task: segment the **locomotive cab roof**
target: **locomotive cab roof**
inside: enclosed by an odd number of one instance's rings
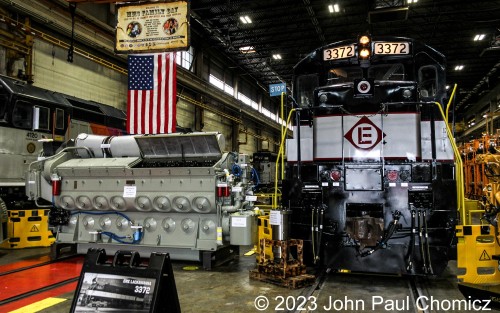
[[[27,82],[10,77],[2,75],[0,75],[0,82],[8,91],[12,95],[30,98],[47,102],[55,103],[63,107],[72,107],[70,103],[66,100],[62,94],[37,87],[27,83]]]
[[[123,110],[107,105],[99,103],[94,101],[81,99],[76,97],[61,93],[44,89],[30,84],[25,81],[3,75],[0,75],[0,83],[8,92],[11,95],[22,98],[28,98],[56,105],[71,112],[75,110],[80,110],[86,112],[91,112],[108,117],[115,118],[119,120],[126,120],[126,114]]]

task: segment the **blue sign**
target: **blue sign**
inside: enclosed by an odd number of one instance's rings
[[[285,92],[286,94],[286,83],[280,83],[278,84],[270,84],[269,86],[270,96],[280,96],[282,92]]]

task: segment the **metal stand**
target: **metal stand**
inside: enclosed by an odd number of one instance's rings
[[[213,268],[238,258],[239,254],[239,246],[232,246],[230,245],[217,250],[216,252],[208,251],[203,251],[201,257],[202,265],[205,270],[210,270]]]
[[[260,246],[258,260],[257,269],[250,271],[250,278],[275,284],[293,289],[311,285],[315,282],[315,275],[306,274],[306,267],[303,263],[303,240],[292,239],[283,241],[279,240],[261,239],[259,243]],[[265,252],[268,246],[274,247],[278,247],[280,251],[280,255],[284,256],[278,260],[273,259],[267,256]],[[295,258],[291,258],[290,251],[296,248],[296,254]]]

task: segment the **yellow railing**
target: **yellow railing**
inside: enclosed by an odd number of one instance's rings
[[[466,221],[465,210],[465,202],[464,183],[464,179],[463,166],[461,156],[450,128],[448,124],[448,111],[451,103],[454,97],[456,91],[457,85],[455,84],[451,95],[448,103],[446,107],[446,115],[443,111],[442,105],[438,102],[435,103],[439,109],[443,119],[445,123],[447,135],[451,143],[455,158],[456,179],[457,189],[457,201],[458,209],[461,219],[462,224]]]
[[[284,146],[288,131],[287,131],[290,120],[292,116],[296,109],[291,109],[288,115],[285,125],[282,125],[281,139],[278,154],[276,159],[275,174],[274,195],[273,199],[272,208],[275,209],[278,207],[277,198],[278,200],[278,180],[284,178],[284,156],[285,150]],[[281,98],[281,120],[283,120],[284,112],[284,93],[282,93]],[[279,171],[281,167],[281,176],[279,176]],[[279,165],[281,160],[281,166]]]
[[[253,195],[257,196],[257,200],[255,205],[259,207],[263,212],[268,214],[270,209],[271,210],[275,208],[273,205],[275,203],[279,203],[281,195],[278,190],[277,195],[275,192],[269,193],[257,193]],[[275,197],[277,196],[278,198]]]

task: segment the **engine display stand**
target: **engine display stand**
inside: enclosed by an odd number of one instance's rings
[[[281,241],[279,240],[261,239],[259,243],[260,246],[258,259],[257,268],[250,271],[249,275],[250,279],[262,281],[293,289],[300,288],[311,285],[315,282],[315,276],[306,273],[306,267],[303,263],[303,241],[294,239]],[[274,258],[269,257],[265,252],[268,246],[275,248],[276,246],[284,257],[280,258],[279,262],[275,262]],[[291,250],[295,250],[296,254],[294,259],[292,255]]]

